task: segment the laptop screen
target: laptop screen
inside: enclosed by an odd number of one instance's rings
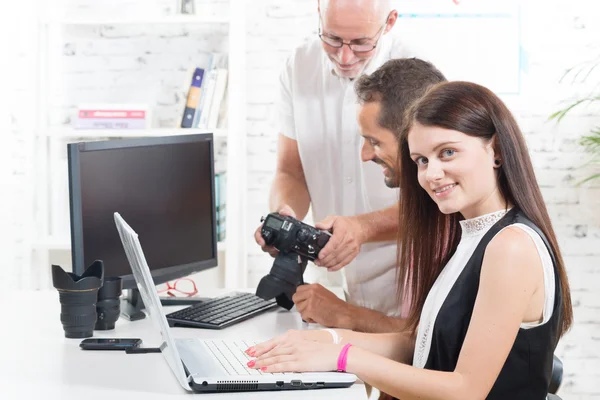
[[[163,341],[161,346],[162,353],[168,364],[171,369],[184,389],[191,390],[187,377],[182,364],[180,355],[178,351],[174,340],[170,333],[169,327],[158,296],[154,288],[152,277],[136,232],[132,229],[118,213],[114,213],[114,218],[127,258],[129,261],[138,288],[150,319],[155,326],[160,331]]]

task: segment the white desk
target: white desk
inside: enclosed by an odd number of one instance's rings
[[[27,399],[62,400],[163,400],[180,399],[191,395],[180,386],[161,354],[138,354],[128,355],[120,351],[84,351],[79,348],[80,339],[66,339],[60,320],[60,307],[57,290],[38,292],[17,292],[0,294],[0,335],[2,346],[0,353],[0,398],[8,400]],[[219,331],[188,328],[172,328],[175,337],[223,338],[239,338],[258,339],[271,337],[291,329],[308,329],[297,312],[276,309]],[[363,383],[359,381],[348,389],[324,389],[305,391],[257,392],[204,394],[196,396],[223,399],[279,399],[283,398],[340,399],[367,399]],[[148,318],[140,321],[130,322],[121,318],[117,321],[116,328],[110,331],[94,331],[94,337],[138,337],[143,339],[145,347],[154,347],[160,344],[158,336],[152,334],[154,326]],[[223,292],[216,291],[202,295],[213,296]]]

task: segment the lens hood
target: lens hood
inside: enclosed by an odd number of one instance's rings
[[[80,338],[91,337],[93,334],[93,329],[97,319],[96,306],[98,290],[103,284],[104,273],[103,262],[100,260],[96,260],[89,266],[81,276],[71,273],[65,272],[59,265],[52,265],[52,275],[54,287],[58,290],[61,307],[61,311],[60,318],[67,338]]]
[[[52,265],[52,274],[53,284],[56,289],[60,291],[74,291],[97,290],[103,285],[103,278],[104,274],[103,261],[99,260],[96,260],[87,268],[81,276],[77,276],[76,274],[67,272],[57,265]]]

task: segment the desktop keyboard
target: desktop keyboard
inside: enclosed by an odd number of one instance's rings
[[[187,326],[212,329],[221,329],[242,321],[269,309],[277,306],[275,299],[269,300],[265,300],[251,293],[238,293],[236,292],[199,303],[178,311],[171,313],[166,316],[170,326]]]

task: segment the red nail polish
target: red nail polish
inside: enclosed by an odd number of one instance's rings
[[[262,368],[260,368],[262,372],[263,370],[263,372],[267,370],[267,367],[261,367]]]
[[[252,360],[247,363],[248,367],[254,367],[255,363],[256,362]]]

